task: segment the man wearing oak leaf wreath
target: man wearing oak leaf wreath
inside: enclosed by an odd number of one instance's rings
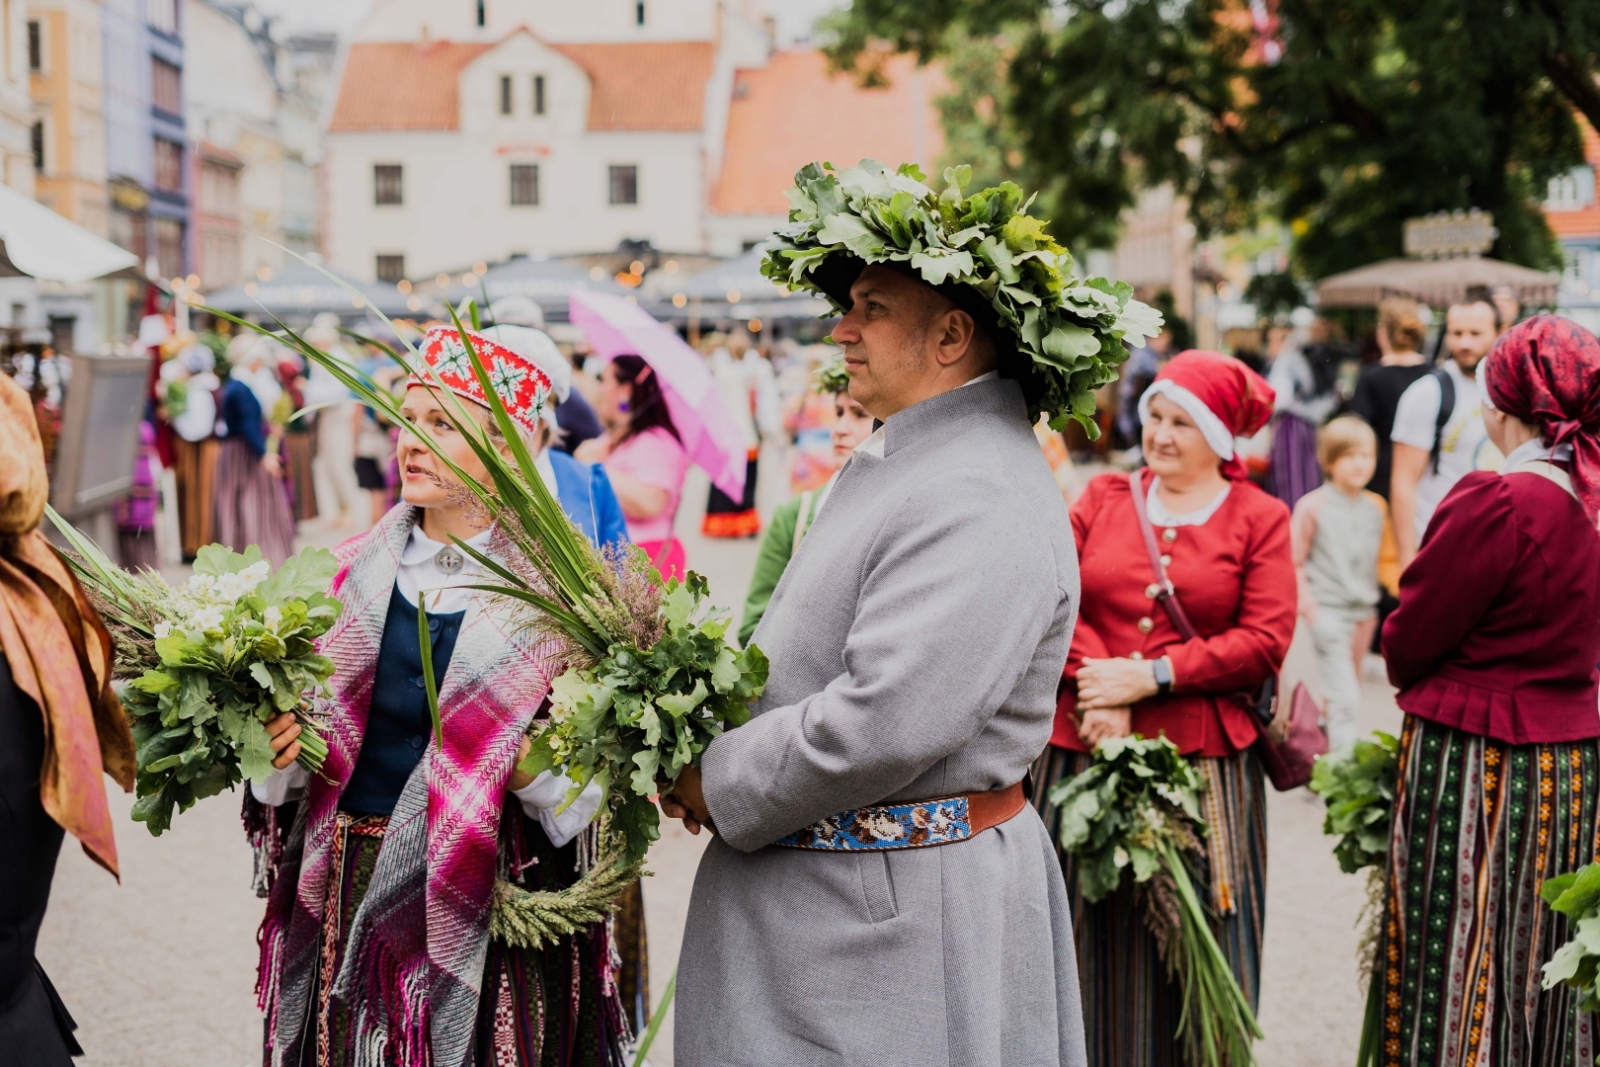
[[[1024,773],[1048,740],[1056,690],[1077,609],[1078,579],[1074,544],[1060,491],[1033,435],[1025,392],[1032,366],[978,289],[958,281],[931,286],[904,262],[866,263],[840,248],[800,279],[848,310],[832,334],[843,347],[851,396],[883,424],[853,452],[776,590],[753,639],[771,658],[770,680],[750,722],[719,737],[662,802],[667,814],[714,833],[698,869],[680,958],[674,1060],[682,1067],[845,1064],[881,1067],[1082,1065],[1085,1053],[1070,911],[1048,834],[1024,796]],[[913,180],[864,163],[837,178],[897,189]],[[831,178],[813,166],[801,171],[829,194]]]

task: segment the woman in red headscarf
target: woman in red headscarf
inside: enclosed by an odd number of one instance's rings
[[[1539,900],[1543,881],[1594,861],[1600,840],[1600,741],[1596,664],[1600,659],[1600,538],[1595,530],[1600,481],[1600,341],[1570,320],[1543,314],[1506,332],[1480,369],[1488,436],[1506,457],[1500,473],[1475,472],[1462,479],[1434,512],[1418,555],[1401,577],[1400,605],[1384,625],[1384,651],[1405,717],[1386,892],[1387,916],[1371,993],[1382,1024],[1381,1064],[1439,1067],[1484,1063],[1543,1065],[1591,1064],[1600,1050],[1594,1013],[1578,1011],[1579,995],[1568,986],[1541,989],[1541,968],[1573,934],[1569,921]]]
[[[1099,476],[1070,511],[1080,560],[1082,606],[1065,670],[1052,743],[1035,767],[1036,797],[1043,816],[1054,826],[1054,813],[1045,798],[1053,783],[1083,771],[1097,742],[1134,733],[1166,736],[1202,770],[1209,784],[1204,809],[1209,825],[1200,891],[1218,919],[1213,929],[1252,1005],[1257,999],[1265,882],[1265,806],[1262,769],[1249,750],[1259,733],[1246,699],[1279,670],[1294,634],[1297,592],[1287,507],[1247,480],[1233,440],[1257,432],[1273,414],[1274,394],[1265,381],[1238,361],[1216,352],[1188,351],[1169,361],[1140,400],[1145,470]],[[1090,1063],[1096,1067],[1162,1067],[1181,1063],[1177,1033],[1181,1009],[1179,987],[1168,977],[1130,886],[1094,905],[1077,895],[1074,861],[1063,852],[1061,862],[1072,895]],[[1186,640],[1156,598],[1161,587],[1134,507],[1142,502],[1165,570],[1194,634]]]

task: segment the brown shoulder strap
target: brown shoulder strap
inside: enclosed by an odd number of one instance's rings
[[[1194,639],[1197,634],[1177,598],[1176,590],[1167,574],[1148,514],[1142,483],[1142,471],[1136,470],[1129,473],[1129,484],[1134,509],[1159,591],[1155,598],[1161,603],[1171,622],[1185,641]]]

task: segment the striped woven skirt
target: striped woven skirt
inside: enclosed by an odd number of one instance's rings
[[[616,984],[616,960],[605,924],[541,950],[516,950],[491,939],[478,1010],[473,1064],[477,1067],[623,1067],[630,1031]],[[354,816],[339,812],[315,987],[312,993],[314,1040],[306,1042],[306,1067],[348,1067],[355,1062],[355,1026],[352,1011],[331,992],[341,968],[355,918],[372,880],[389,819],[383,816]],[[515,863],[524,873],[516,881],[531,890],[558,887],[541,880],[555,870],[574,870],[575,845],[554,848],[536,825],[514,813]],[[635,953],[634,966],[643,967],[643,960]]]
[[[1577,1012],[1577,993],[1565,986],[1541,990],[1541,967],[1573,933],[1566,917],[1550,910],[1538,895],[1543,880],[1593,862],[1600,850],[1597,828],[1600,742],[1510,745],[1408,716],[1400,739],[1400,776],[1386,890],[1386,916],[1375,971],[1383,1029],[1377,1061],[1385,1067],[1592,1067],[1597,1055],[1594,1014]]]
[[[286,485],[282,479],[271,474],[261,466],[261,459],[242,438],[229,438],[222,442],[216,470],[216,540],[241,553],[251,544],[258,544],[263,556],[276,569],[294,553],[295,524]]]
[[[1182,1005],[1179,987],[1168,975],[1158,953],[1156,941],[1143,921],[1143,906],[1130,882],[1094,905],[1077,893],[1075,860],[1057,848],[1072,904],[1090,1067],[1180,1067],[1186,1063],[1177,1034]],[[1258,1001],[1266,874],[1265,794],[1262,767],[1247,750],[1228,758],[1190,758],[1208,779],[1203,813],[1210,828],[1194,887],[1215,917],[1211,927],[1253,1009]],[[1054,839],[1058,834],[1057,814],[1046,798],[1052,785],[1088,769],[1089,755],[1050,747],[1034,765],[1035,803]]]

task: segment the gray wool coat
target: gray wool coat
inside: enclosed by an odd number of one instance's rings
[[[1079,597],[1075,547],[1061,495],[1033,436],[1016,383],[992,379],[940,394],[887,420],[884,456],[853,455],[780,583],[754,639],[771,657],[770,681],[752,722],[713,741],[703,760],[704,793],[719,836],[710,842],[697,872],[680,963],[674,1049],[679,1067],[1062,1067],[1086,1062],[1069,903],[1052,843],[1033,808],[968,840],[936,847],[867,852],[798,851],[769,843],[844,808],[1002,788],[1019,781],[1046,745]]]

